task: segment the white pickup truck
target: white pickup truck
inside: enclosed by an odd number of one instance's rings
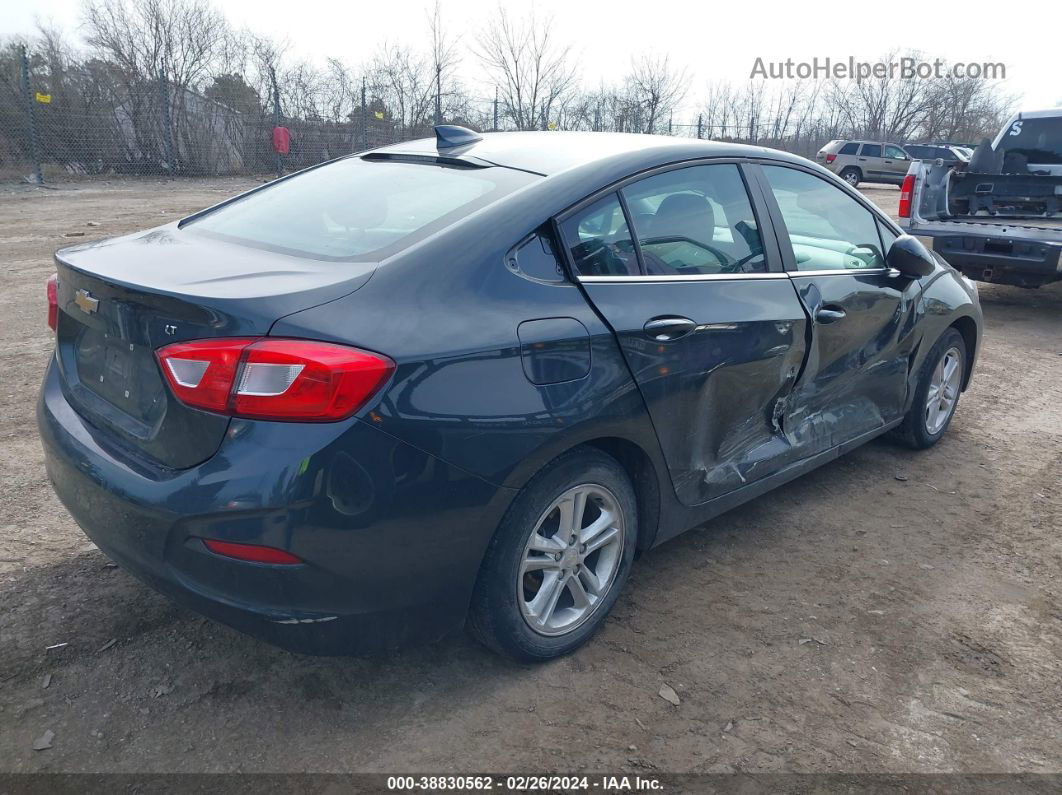
[[[947,165],[941,160],[913,160],[902,185],[899,212],[900,224],[909,234],[932,238],[934,250],[971,279],[1035,288],[1062,279],[1062,108],[1050,110],[1018,113],[1007,121],[994,140],[984,139],[968,164]]]

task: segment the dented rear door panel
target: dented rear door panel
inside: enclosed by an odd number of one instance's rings
[[[806,354],[807,322],[805,312],[788,276],[771,274],[766,278],[736,276],[731,280],[583,282],[588,297],[616,333],[626,361],[649,409],[678,499],[685,505],[699,504],[778,471],[801,455],[783,433],[782,414]],[[647,321],[659,316],[681,316],[693,320],[697,327],[685,336],[669,341],[656,341],[643,329]]]

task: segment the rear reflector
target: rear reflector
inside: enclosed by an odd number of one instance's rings
[[[48,305],[48,325],[54,332],[57,328],[58,307],[57,296],[58,278],[57,274],[52,274],[48,279],[46,283],[46,289]]]
[[[827,154],[825,158],[827,164],[832,164],[835,160],[837,156],[836,154]]]
[[[271,564],[291,565],[304,563],[301,559],[286,551],[271,547],[203,539],[203,543],[210,551],[223,556],[244,561]]]
[[[912,207],[912,196],[915,180],[914,174],[908,174],[904,179],[901,188],[898,211],[898,216],[902,218],[910,218]]]
[[[280,421],[335,421],[351,416],[374,394],[394,370],[394,363],[386,357],[351,347],[308,340],[261,338],[219,338],[178,343],[161,348],[156,352],[164,375],[177,398],[189,406],[233,416]]]

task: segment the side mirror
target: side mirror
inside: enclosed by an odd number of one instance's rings
[[[886,265],[906,276],[916,278],[932,274],[937,269],[937,262],[929,250],[915,237],[908,235],[902,235],[893,242],[886,257]]]

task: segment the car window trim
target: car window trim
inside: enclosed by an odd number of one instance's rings
[[[749,163],[751,172],[755,173],[758,187],[768,207],[785,271],[789,276],[816,275],[890,274],[891,268],[843,269],[799,270],[796,265],[789,233],[766,176],[759,166],[766,165],[791,168],[811,175],[842,191],[871,213],[872,218],[885,225],[900,237],[905,233],[875,205],[869,202],[864,196],[831,173],[820,173],[817,168],[809,168],[804,165],[766,159],[758,159]],[[880,227],[876,224],[875,229],[882,252],[884,248]]]
[[[735,273],[703,274],[665,274],[630,276],[616,276],[612,275],[602,276],[581,276],[577,277],[580,282],[591,283],[646,283],[684,281],[729,281],[759,279],[788,279],[791,274],[777,272]]]
[[[575,281],[640,283],[668,281],[704,281],[739,280],[769,276],[773,278],[786,278],[784,264],[767,207],[755,189],[745,167],[751,162],[749,158],[728,156],[722,157],[695,158],[656,166],[627,176],[593,192],[553,216],[552,222],[556,237],[563,245],[563,264],[567,268],[569,277]],[[745,186],[746,192],[763,244],[767,271],[754,273],[645,275],[640,245],[622,191],[626,186],[658,174],[695,166],[734,164]],[[583,276],[578,273],[568,245],[560,226],[572,216],[610,194],[615,194],[620,203],[637,255],[640,274],[624,276]],[[764,159],[768,162],[783,162]]]

